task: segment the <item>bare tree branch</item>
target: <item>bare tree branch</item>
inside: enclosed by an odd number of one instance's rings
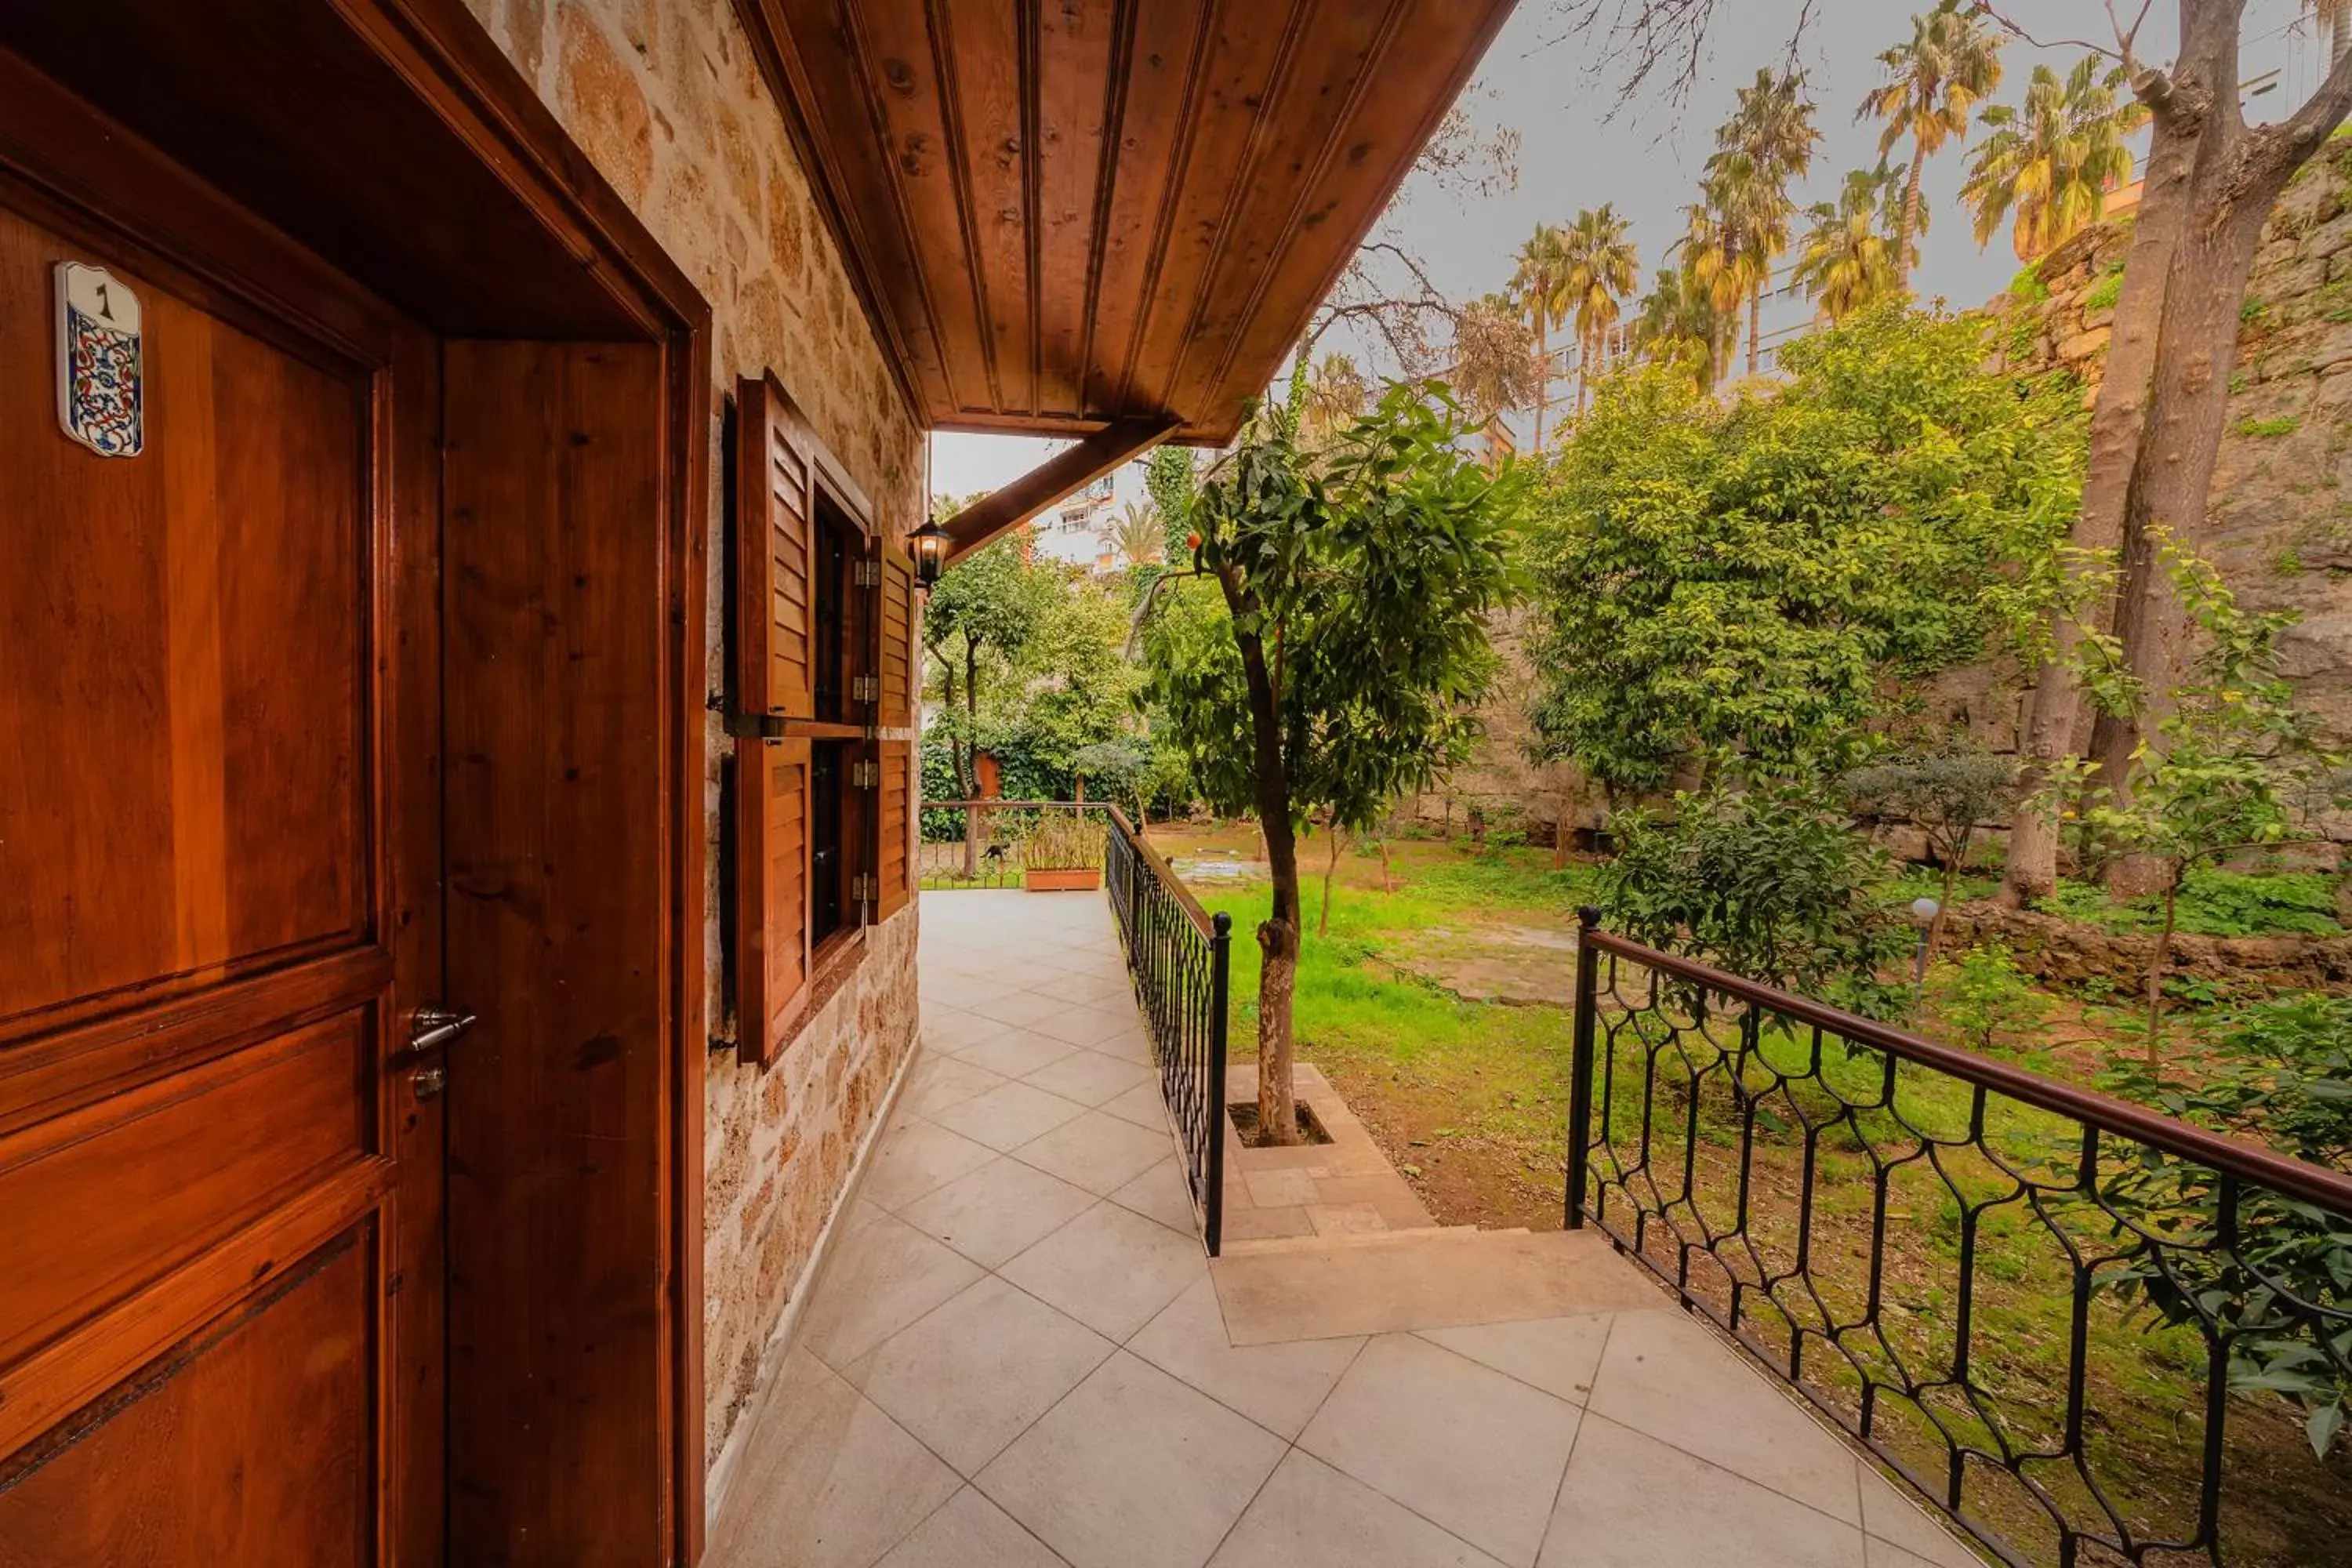
[[[2153,0],[2143,0],[2141,11],[2129,29],[2123,28],[2111,0],[2107,4],[2107,12],[2116,28],[2116,39],[2106,44],[2073,37],[2039,37],[1988,0],[1980,0],[1979,12],[2021,41],[2038,48],[2078,47],[2123,65],[2128,69],[2138,69],[2132,54],[2132,44]]]
[[[1588,73],[1596,77],[1621,64],[1626,68],[1611,113],[1623,107],[1661,70],[1668,72],[1667,102],[1678,107],[1686,101],[1700,78],[1709,30],[1720,9],[1727,10],[1729,0],[1554,0],[1561,26],[1537,46],[1547,48],[1578,38],[1601,40],[1589,63]],[[1801,0],[1786,48],[1785,66],[1792,70],[1798,67],[1801,43],[1813,20],[1819,0]]]
[[[2289,120],[2269,128],[2263,134],[2263,158],[2284,161],[2287,167],[2297,167],[2318,149],[2352,110],[2352,51],[2336,58],[2330,72],[2312,97]]]

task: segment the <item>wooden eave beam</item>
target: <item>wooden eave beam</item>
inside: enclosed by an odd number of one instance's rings
[[[953,563],[1178,433],[1182,422],[1171,416],[1155,416],[1117,419],[1013,482],[971,503],[941,526],[954,542],[946,563]]]

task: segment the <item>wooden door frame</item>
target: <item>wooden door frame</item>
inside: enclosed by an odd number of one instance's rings
[[[668,1314],[667,1396],[653,1415],[664,1425],[663,1537],[676,1563],[697,1562],[704,1528],[702,1302],[705,998],[703,779],[707,763],[705,639],[711,334],[710,308],[458,0],[331,0],[331,10],[383,68],[369,77],[371,100],[351,103],[351,125],[288,127],[288,135],[362,137],[390,116],[433,127],[437,155],[468,157],[513,200],[502,220],[527,214],[570,268],[564,288],[588,278],[606,313],[580,337],[613,338],[616,318],[661,351],[660,672],[664,763],[657,808],[663,826],[659,1035],[664,1061],[665,1190],[656,1194]],[[271,213],[238,183],[242,169],[268,170],[276,149],[201,123],[122,128],[137,105],[79,99],[72,89],[108,90],[89,80],[59,84],[40,58],[16,56],[9,16],[0,10],[0,179],[162,255],[203,287],[286,317],[383,368],[414,362],[384,321],[404,313],[436,332],[485,337],[478,293],[453,268],[512,271],[512,258],[485,254],[447,262],[439,272],[371,276],[369,258],[341,237],[306,234],[297,201]],[[186,70],[248,74],[268,68],[268,39],[238,31],[254,18],[243,11],[217,29],[209,57],[184,60]],[[148,8],[161,15],[173,0],[132,0],[108,24],[118,37],[134,37]],[[346,274],[401,305],[381,315],[351,307]],[[380,599],[387,641],[409,626],[410,605]],[[419,824],[404,811],[395,823],[400,858],[414,858]],[[516,335],[561,338],[541,321]],[[410,747],[418,738],[406,727],[387,742]],[[450,319],[436,320],[436,300],[446,296]],[[163,139],[169,155],[134,132]]]

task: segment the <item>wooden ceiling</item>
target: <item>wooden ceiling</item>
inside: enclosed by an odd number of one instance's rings
[[[1457,94],[1508,11],[1512,0],[737,0],[820,187],[820,199],[917,408],[935,427],[1078,435],[1117,420],[1173,423],[1177,441],[1219,444],[1230,438]]]

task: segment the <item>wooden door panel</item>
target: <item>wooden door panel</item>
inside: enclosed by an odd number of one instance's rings
[[[0,1497],[0,1568],[56,1568],[66,1563],[150,1568],[197,1563],[281,1568],[371,1561],[374,1555],[373,1394],[376,1347],[352,1326],[369,1321],[378,1284],[370,1264],[372,1226],[359,1226],[323,1248],[278,1287],[247,1302],[189,1345],[148,1368],[69,1432],[70,1443]]]
[[[0,1215],[9,1215],[0,1276],[0,1567],[382,1563],[391,1541],[386,1500],[411,1495],[388,1458],[419,1414],[389,1378],[394,1258],[422,1253],[395,1221],[389,1094],[384,1069],[395,1026],[438,970],[391,951],[388,706],[395,674],[376,665],[377,563],[393,558],[391,370],[346,360],[243,300],[90,224],[0,209]],[[105,266],[142,300],[146,432],[138,457],[105,458],[67,439],[55,414],[51,268],[66,258]]]
[[[102,459],[62,437],[56,416],[49,305],[57,260],[90,258],[10,212],[0,214],[0,472],[6,473],[8,574],[0,589],[0,1024],[60,1021],[153,995],[157,983],[199,983],[306,944],[362,941],[370,930],[362,739],[367,721],[363,649],[366,376],[314,363],[139,279],[146,350],[146,451],[133,459]]]

